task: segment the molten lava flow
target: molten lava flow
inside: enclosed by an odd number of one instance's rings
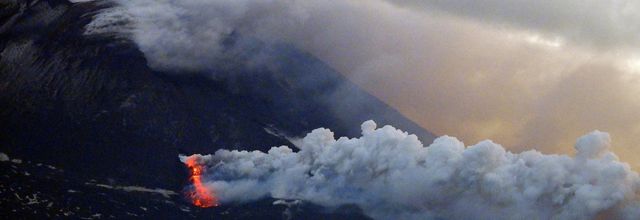
[[[191,172],[191,180],[194,186],[194,190],[188,193],[188,197],[192,200],[192,203],[196,206],[203,208],[213,207],[218,205],[218,201],[213,192],[213,191],[203,185],[201,180],[201,176],[203,168],[202,165],[198,164],[194,158],[190,158],[185,162],[189,168]]]

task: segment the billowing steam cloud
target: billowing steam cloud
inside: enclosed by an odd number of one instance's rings
[[[626,163],[619,162],[616,155],[609,151],[611,139],[607,133],[595,131],[579,138],[575,146],[576,153],[575,157],[563,155],[546,155],[536,151],[528,151],[516,154],[506,151],[502,146],[487,140],[468,147],[454,137],[442,136],[426,148],[415,136],[388,126],[378,128],[372,120],[362,124],[362,137],[349,139],[345,137],[335,139],[332,131],[322,128],[314,130],[304,138],[297,152],[285,146],[271,148],[267,153],[258,152],[219,150],[213,155],[180,156],[182,162],[195,161],[205,167],[203,175],[204,185],[213,189],[222,203],[246,202],[266,197],[307,200],[330,208],[346,204],[355,204],[362,208],[366,214],[378,219],[590,219],[598,217],[621,219],[640,219],[640,178]]]

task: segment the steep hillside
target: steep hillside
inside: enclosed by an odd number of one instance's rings
[[[0,9],[0,152],[35,163],[49,164],[69,172],[73,179],[106,181],[114,185],[134,185],[152,188],[158,187],[178,191],[183,187],[187,178],[185,169],[177,159],[177,154],[208,153],[222,147],[251,150],[258,146],[292,145],[291,140],[319,127],[327,127],[337,132],[336,136],[356,136],[359,132],[359,125],[363,120],[373,119],[382,124],[390,124],[419,135],[423,142],[431,142],[433,136],[385,104],[362,90],[313,56],[285,45],[264,45],[259,42],[229,51],[224,59],[211,61],[220,63],[220,68],[209,72],[162,72],[149,68],[144,56],[132,42],[121,36],[105,35],[84,35],[84,28],[96,11],[111,6],[105,2],[87,2],[73,4],[62,0],[34,1],[18,1],[4,2]],[[43,178],[41,193],[64,191],[66,186],[60,183],[49,185]],[[238,48],[235,41],[243,36],[230,35],[224,44],[231,48]],[[245,65],[257,55],[268,57],[266,61],[257,65]],[[10,195],[9,191],[3,190],[3,197]],[[173,196],[171,200],[181,200],[180,196]],[[51,200],[62,198],[56,194]]]

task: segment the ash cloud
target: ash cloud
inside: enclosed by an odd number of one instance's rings
[[[193,159],[206,167],[203,175],[204,185],[211,188],[223,204],[248,202],[266,197],[282,199],[299,199],[330,207],[351,204],[358,205],[368,215],[377,219],[593,219],[600,217],[611,219],[636,219],[640,216],[639,209],[640,178],[626,163],[620,162],[615,154],[610,151],[610,138],[608,133],[594,131],[577,139],[575,156],[544,154],[534,150],[517,153],[508,152],[500,145],[488,140],[467,147],[455,137],[442,136],[426,147],[415,136],[389,126],[378,128],[372,120],[362,123],[362,136],[355,138],[340,137],[336,139],[330,130],[320,128],[309,133],[295,151],[287,146],[273,147],[267,152],[253,151],[219,150],[213,155],[180,156],[181,160]]]

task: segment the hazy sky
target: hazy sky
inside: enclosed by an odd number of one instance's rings
[[[571,143],[579,135],[595,128],[612,132],[615,150],[636,167],[640,150],[636,145],[640,140],[640,100],[639,91],[640,57],[632,52],[640,50],[640,1],[582,1],[572,0],[550,1],[415,1],[407,0],[396,3],[426,16],[425,20],[442,20],[437,23],[453,22],[444,31],[430,32],[445,39],[437,45],[443,52],[439,56],[420,46],[409,48],[415,55],[406,58],[424,61],[409,67],[398,66],[402,80],[392,81],[394,89],[378,89],[375,82],[360,82],[424,126],[442,134],[451,134],[472,142],[489,138],[512,148],[520,149],[535,148],[550,152],[563,152],[571,149]],[[415,99],[404,97],[401,93],[414,94]],[[423,43],[418,39],[416,44],[429,45],[433,43]],[[421,98],[415,94],[425,94]]]
[[[112,30],[109,20],[134,19],[135,28],[119,30],[130,32],[153,67],[160,68],[206,69],[219,49],[218,43],[223,35],[236,31],[264,41],[284,41],[312,53],[427,129],[441,135],[446,134],[458,137],[468,145],[484,139],[491,139],[515,151],[535,148],[547,153],[571,153],[574,140],[581,135],[596,129],[612,133],[614,151],[635,167],[640,167],[640,148],[635,144],[640,142],[640,54],[640,1],[593,1],[571,0],[543,1],[453,0],[449,1],[427,0],[340,0],[315,1],[301,0],[190,0],[186,1],[141,0],[137,1],[118,1],[125,7],[101,14],[88,27],[89,34]]]
[[[636,145],[640,140],[640,83],[640,56],[633,52],[640,48],[640,1],[461,1],[396,1],[392,4],[374,1],[363,7],[356,0],[349,16],[333,11],[335,17],[350,17],[329,25],[334,33],[324,35],[341,40],[303,40],[310,50],[361,85],[431,131],[455,136],[470,144],[485,139],[491,139],[515,150],[536,148],[549,153],[572,151],[572,144],[576,137],[597,128],[612,133],[615,151],[636,168],[640,164],[635,155],[640,155],[640,148]],[[314,38],[307,36],[298,39]]]

